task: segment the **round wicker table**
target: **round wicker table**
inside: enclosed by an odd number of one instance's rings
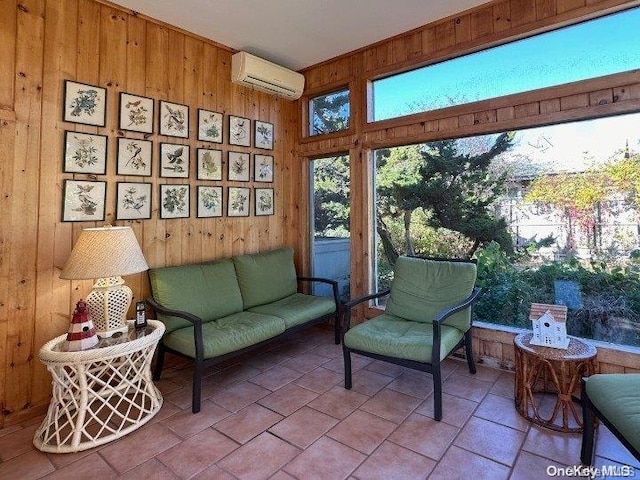
[[[47,415],[35,433],[33,443],[41,451],[56,453],[71,453],[95,447],[119,438],[147,423],[161,408],[163,401],[161,394],[152,381],[150,364],[157,344],[164,332],[164,325],[160,321],[149,320],[146,328],[136,330],[130,320],[128,332],[117,337],[101,339],[96,347],[80,351],[66,351],[66,334],[55,338],[44,345],[39,352],[39,358],[46,365],[52,376],[53,392]]]
[[[581,415],[576,408],[577,399],[572,396],[579,390],[581,378],[595,373],[597,352],[594,346],[571,336],[567,350],[530,344],[533,333],[521,333],[514,338],[515,352],[515,405],[518,412],[527,419],[537,424],[557,431],[575,433],[582,431]]]

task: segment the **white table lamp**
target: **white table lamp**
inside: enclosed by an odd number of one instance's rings
[[[92,292],[87,296],[86,302],[98,335],[102,337],[110,337],[116,333],[127,331],[127,313],[133,297],[132,290],[126,285],[121,277],[145,271],[149,268],[131,227],[118,227],[107,226],[99,228],[87,228],[82,231],[60,276],[64,279],[79,280],[96,279]]]

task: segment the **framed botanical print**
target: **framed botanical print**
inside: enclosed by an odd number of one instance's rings
[[[221,217],[223,214],[223,187],[219,186],[197,186],[197,217],[201,218],[212,217]]]
[[[223,143],[223,114],[218,112],[211,111],[203,109],[198,109],[198,140],[216,143]]]
[[[160,218],[164,219],[177,218],[188,218],[190,215],[190,185],[176,185],[160,184]]]
[[[187,145],[160,143],[160,177],[177,178],[189,178],[189,169],[190,147]]]
[[[68,179],[64,181],[62,216],[62,222],[93,221],[104,221],[105,217],[105,211],[106,189],[107,182],[103,181],[80,181]]]
[[[118,137],[117,167],[116,171],[118,175],[139,176],[152,176],[152,158],[153,142],[146,140],[133,139]]]
[[[65,80],[64,89],[64,98],[63,119],[64,121],[104,127],[106,123],[106,102],[107,90],[104,88],[69,80]]]
[[[244,146],[248,147],[251,146],[251,123],[250,119],[231,115],[229,117],[229,144],[232,145]]]
[[[254,188],[255,200],[255,215],[259,216],[274,215],[274,188]]]
[[[63,171],[67,173],[106,174],[106,165],[108,138],[104,135],[88,134],[72,131],[65,131],[64,160]]]
[[[199,148],[197,151],[197,180],[209,180],[218,181],[222,180],[222,150],[216,150]]]
[[[234,152],[228,152],[228,181],[250,181],[250,153]]]
[[[266,122],[255,120],[255,138],[254,145],[258,148],[271,150],[273,149],[274,133],[274,128],[273,124]]]
[[[154,99],[135,95],[123,92],[120,92],[120,99],[119,124],[119,129],[123,130],[147,133],[153,133],[154,103]]]
[[[250,192],[250,188],[240,187],[228,187],[227,206],[227,215],[230,217],[242,217],[249,216]]]
[[[159,131],[160,135],[172,136],[175,137],[188,138],[189,134],[189,106],[160,100],[159,105],[160,114],[159,119]]]
[[[151,218],[151,199],[152,183],[117,182],[116,220],[132,220],[147,219]]]
[[[254,180],[257,182],[273,182],[273,178],[274,162],[273,156],[268,155],[254,154]]]

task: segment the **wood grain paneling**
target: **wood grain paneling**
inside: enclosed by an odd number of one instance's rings
[[[66,331],[74,304],[89,292],[92,282],[59,280],[59,274],[81,229],[103,223],[61,223],[62,184],[66,178],[87,179],[87,175],[62,173],[63,138],[65,130],[108,135],[107,173],[97,178],[108,182],[106,222],[132,226],[150,266],[192,263],[278,247],[297,239],[283,233],[285,210],[289,197],[288,182],[299,180],[284,173],[284,166],[292,163],[298,125],[296,104],[230,84],[231,49],[106,3],[93,0],[3,0],[0,4],[0,203],[0,428],[42,412],[50,398],[51,376],[36,358],[40,347],[49,339]],[[205,183],[196,181],[195,151],[200,146],[228,150],[226,119],[231,114],[272,122],[276,133],[273,152],[275,164],[276,215],[267,217],[196,219],[196,186]],[[126,92],[188,105],[190,109],[190,136],[187,140],[160,136],[156,133],[146,136],[154,142],[153,174],[151,178],[116,176],[116,141],[119,136],[143,139],[144,134],[118,131],[119,92]],[[107,123],[105,128],[62,122],[63,83],[66,78],[107,88]],[[117,181],[153,182],[152,219],[141,221],[115,221],[115,194]],[[191,185],[191,215],[189,219],[159,220],[159,183],[182,183]],[[159,179],[158,143],[188,143],[192,153],[189,179]],[[225,143],[212,145],[197,141],[197,108],[204,108],[225,113]],[[125,278],[137,300],[150,294],[146,273]],[[154,133],[158,128],[157,101]],[[252,182],[242,185],[253,188]]]

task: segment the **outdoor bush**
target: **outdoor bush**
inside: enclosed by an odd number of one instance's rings
[[[603,261],[584,263],[573,257],[537,266],[530,263],[526,255],[509,258],[495,242],[477,252],[478,268],[478,286],[483,287],[484,291],[475,308],[477,319],[486,322],[530,329],[529,314],[531,303],[555,303],[554,280],[565,280],[576,282],[581,291],[582,307],[568,310],[567,330],[572,335],[619,343],[640,346],[640,280],[636,260],[632,258],[626,265],[609,264]]]

